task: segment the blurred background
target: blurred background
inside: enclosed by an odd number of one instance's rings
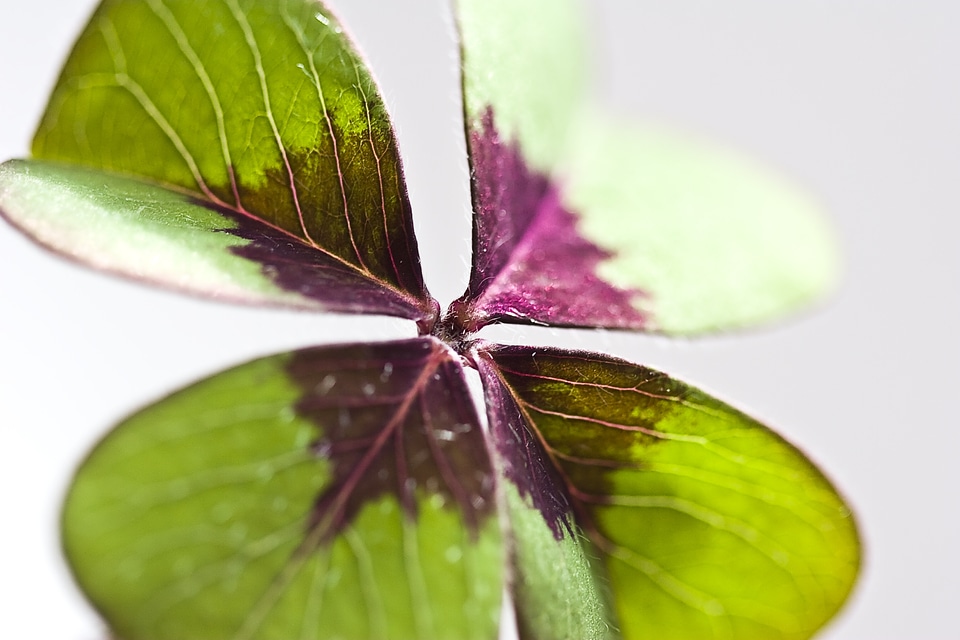
[[[785,173],[824,203],[836,225],[846,259],[843,286],[831,300],[804,317],[743,334],[690,341],[589,331],[494,328],[485,338],[603,350],[663,370],[703,387],[767,422],[818,461],[854,505],[865,540],[866,564],[855,596],[822,639],[959,638],[960,628],[954,609],[960,596],[960,438],[951,406],[960,384],[960,251],[960,84],[958,80],[960,5],[941,1],[811,0],[804,2],[590,0],[590,28],[596,33],[596,89],[617,109],[734,147]],[[121,282],[54,259],[7,227],[0,227],[0,595],[5,637],[98,640],[103,627],[77,594],[58,551],[58,508],[73,467],[107,427],[132,410],[206,374],[260,355],[319,343],[405,337],[415,333],[408,323],[380,318],[317,316],[220,306]],[[469,205],[452,20],[445,0],[331,0],[372,63],[398,127],[428,286],[443,304],[462,293],[469,269]],[[95,5],[94,0],[33,0],[29,3],[3,2],[0,17],[0,159],[26,155],[30,138],[69,47]]]

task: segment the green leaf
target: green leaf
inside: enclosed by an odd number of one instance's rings
[[[12,160],[0,165],[0,214],[38,243],[63,256],[106,271],[185,292],[247,304],[268,305],[318,311],[364,312],[415,318],[420,312],[415,300],[387,290],[350,267],[257,220],[200,201],[188,195],[139,181],[84,168],[41,161]]]
[[[582,48],[584,24],[576,1],[519,0],[457,0],[463,47],[463,81],[474,212],[474,256],[470,285],[458,305],[457,314],[473,318],[471,328],[495,322],[521,322],[562,326],[603,327],[685,334],[724,330],[763,322],[803,307],[834,286],[838,269],[834,242],[815,205],[788,183],[737,156],[669,134],[614,120],[590,106],[585,91]]]
[[[68,495],[63,520],[65,550],[79,582],[117,636],[126,640],[353,639],[465,638],[485,640],[497,638],[504,561],[489,458],[457,357],[438,341],[424,338],[392,343],[322,347],[261,359],[206,379],[130,417],[102,441],[83,464]]]
[[[251,0],[105,0],[97,9],[69,57],[33,142],[34,156],[147,179],[184,190],[211,204],[263,222],[364,277],[385,291],[405,298],[419,309],[416,320],[435,313],[423,283],[397,144],[385,106],[367,69],[337,21],[323,4],[310,0],[255,2]]]
[[[850,592],[859,566],[859,543],[852,514],[827,480],[799,451],[755,421],[698,390],[654,371],[606,356],[549,349],[488,346],[480,356],[489,360],[562,479],[581,525],[603,556],[623,637],[671,639],[705,638],[808,638],[836,613]],[[551,524],[552,512],[541,509],[545,522]]]

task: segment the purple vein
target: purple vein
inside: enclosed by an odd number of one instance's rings
[[[320,101],[324,119],[333,149],[333,154],[337,169],[338,181],[347,229],[351,244],[358,261],[363,270],[369,273],[369,270],[364,261],[354,236],[349,211],[349,206],[337,138],[336,138],[332,120],[329,114],[319,74],[316,68],[313,52],[307,47],[302,29],[290,18],[286,11],[286,7],[282,5],[283,21],[294,35],[306,58],[312,75],[312,79]]]
[[[795,481],[800,478],[796,471],[784,465],[747,455],[718,443],[713,439],[704,436],[672,434],[643,427],[619,424],[585,416],[571,415],[544,409],[526,401],[519,401],[538,412],[567,419],[591,422],[616,429],[640,432],[650,436],[665,440],[699,445],[711,452],[725,459],[738,464],[748,465],[755,470],[789,481]],[[727,413],[685,400],[682,396],[663,396],[642,391],[637,388],[610,387],[611,389],[629,392],[635,392],[643,396],[676,403],[691,410],[698,411],[716,419],[731,422],[736,420]],[[607,385],[575,381],[536,374],[526,374],[503,368],[513,375],[534,377],[574,385],[596,386],[607,389]],[[733,430],[734,436],[743,437],[745,428]],[[646,381],[637,386],[668,377],[662,374],[656,378]],[[718,433],[712,433],[713,438],[717,438]],[[684,394],[693,391],[688,389]]]
[[[227,168],[237,201],[235,205],[224,202],[208,187],[195,161],[175,129],[166,119],[149,97],[145,90],[127,74],[125,57],[116,31],[108,17],[101,17],[99,25],[117,69],[112,76],[117,85],[129,92],[160,128],[176,148],[193,176],[201,192],[197,193],[191,189],[175,185],[167,185],[170,189],[194,196],[198,195],[217,206],[257,221],[299,243],[312,248],[380,286],[390,289],[416,306],[420,301],[400,286],[395,286],[374,276],[363,263],[359,266],[350,262],[319,245],[307,232],[291,167],[270,108],[269,96],[259,51],[248,24],[234,0],[224,0],[247,37],[247,43],[254,55],[269,120],[280,150],[290,181],[291,192],[305,239],[246,210],[240,201],[234,168],[231,164]]]
[[[445,355],[441,352],[435,349],[426,362],[422,371],[412,385],[409,392],[375,440],[369,450],[365,453],[352,472],[342,484],[335,497],[330,509],[322,522],[318,523],[317,530],[323,530],[324,526],[335,525],[341,517],[349,497],[374,460],[407,416],[414,399],[421,394],[439,365],[440,361]]]
[[[659,374],[632,387],[624,387],[543,375],[538,373],[527,373],[501,367],[502,370],[519,377],[526,377],[564,383],[574,386],[581,386],[613,391],[637,393],[642,396],[655,400],[661,400],[667,402],[672,402],[721,420],[730,421],[731,417],[725,413],[687,400],[685,396],[692,394],[694,390],[677,382],[678,387],[685,387],[679,395],[671,395],[657,394],[642,390],[641,387],[662,380],[671,380],[667,375]],[[602,364],[610,364],[597,360],[593,361]]]
[[[502,373],[498,370],[495,362],[493,362],[493,369],[502,388],[512,397],[520,412],[523,423],[520,428],[526,428],[541,445],[555,470],[568,490],[572,490],[574,486],[573,482],[558,461],[553,450],[545,440],[520,398],[504,379]],[[588,520],[584,522],[577,522],[581,527],[589,532],[595,528],[592,522]],[[528,468],[534,468],[529,446],[525,447],[528,460]]]
[[[729,613],[717,598],[694,588],[674,576],[652,561],[613,541],[598,529],[591,517],[580,520],[580,525],[599,548],[609,555],[618,559],[644,574],[665,593],[682,603],[713,617]],[[695,503],[681,499],[673,504],[674,509],[681,503],[704,510],[696,515],[691,508],[683,512],[708,524],[728,531],[754,547],[787,572],[796,585],[795,575],[785,567],[780,555],[784,550],[744,522],[724,516]],[[573,482],[556,458],[567,458],[548,445],[526,408],[542,411],[527,403],[523,402],[497,371],[502,384],[516,401],[526,422],[542,445],[575,502],[602,505],[608,505],[626,497],[620,496],[607,496],[592,494],[580,490]],[[772,549],[762,549],[757,542],[757,536],[772,544]],[[719,516],[726,526],[720,528],[707,512]],[[732,614],[749,619],[757,619],[741,614]],[[635,498],[627,495],[626,499],[643,499],[642,495]],[[813,524],[804,518],[800,518],[808,524]]]
[[[287,230],[246,210],[238,210],[225,203],[220,202],[215,196],[207,196],[215,204],[227,210],[246,217],[264,225],[301,245],[309,247],[369,281],[379,286],[390,290],[400,297],[408,301],[414,306],[419,307],[420,301],[408,292],[381,279],[376,277],[370,272],[344,259],[312,241],[307,242],[302,238]],[[334,269],[337,265],[315,265],[324,269]],[[199,195],[188,190],[183,190],[189,195],[194,196]],[[297,261],[289,260],[290,264],[297,264]]]
[[[342,441],[330,442],[322,439],[310,447],[319,455],[326,457],[331,457],[355,451],[367,449],[375,441],[375,437],[368,437]]]
[[[355,71],[357,79],[357,87],[362,97],[366,115],[368,138],[373,156],[376,163],[385,241],[393,270],[397,278],[398,284],[402,281],[394,254],[390,235],[385,196],[381,158],[377,151],[373,135],[373,126],[369,103],[361,80],[359,67],[355,66]]]
[[[318,246],[307,229],[292,168],[272,111],[271,103],[260,51],[251,27],[245,16],[235,0],[224,0],[244,34],[246,42],[253,56],[262,94],[267,117],[289,178],[289,186],[304,237],[314,246]]]
[[[644,381],[632,387],[622,387],[614,385],[575,380],[533,373],[522,372],[514,370],[498,365],[500,369],[512,375],[568,384],[575,386],[581,386],[613,391],[634,392],[649,398],[653,399],[669,401],[681,401],[681,397],[666,395],[656,394],[645,391],[639,388],[650,383],[658,380],[667,379],[667,376],[661,374],[655,378]]]
[[[645,427],[621,424],[592,417],[572,414],[545,409],[522,399],[516,398],[519,404],[540,413],[575,421],[584,421],[619,430],[637,432],[663,440],[683,442],[702,445],[708,442],[705,438],[697,436],[687,436],[679,434],[670,434]]]
[[[625,462],[603,459],[589,458],[585,458],[564,453],[549,445],[545,445],[549,452],[558,458],[580,466],[588,466],[603,467],[613,469],[628,469],[639,470],[643,467],[642,463]]]
[[[327,371],[338,372],[342,370],[351,371],[366,371],[370,368],[369,360],[343,357],[333,357],[325,360],[323,371]],[[432,350],[425,353],[416,353],[413,357],[407,358],[392,358],[388,361],[393,365],[393,371],[412,369],[419,369],[435,355]]]
[[[178,185],[164,185],[168,189],[188,196],[210,201],[215,205],[233,213],[243,216],[267,227],[283,235],[291,241],[317,251],[352,272],[357,274],[380,287],[388,289],[414,306],[419,307],[420,303],[419,299],[401,288],[379,278],[317,244],[308,243],[301,237],[247,210],[241,210],[221,201],[211,194],[203,193],[199,194],[195,191]],[[323,269],[334,269],[337,265],[314,265]],[[298,264],[297,261],[287,260],[292,264]],[[276,261],[282,261],[281,257]]]

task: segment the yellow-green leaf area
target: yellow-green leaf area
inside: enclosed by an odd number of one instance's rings
[[[637,467],[614,470],[603,481],[609,505],[596,506],[597,525],[610,545],[608,564],[624,629],[654,631],[663,638],[807,638],[834,613],[847,595],[858,564],[857,535],[849,510],[823,476],[793,448],[751,420],[698,393],[685,393],[682,407],[649,424],[654,441],[640,436],[627,456]],[[626,606],[628,602],[660,603],[649,608]]]
[[[579,217],[579,230],[586,238],[613,255],[598,267],[599,277],[624,290],[639,290],[633,305],[651,318],[652,330],[677,334],[690,334],[735,328],[765,321],[800,308],[834,287],[838,270],[836,243],[816,204],[785,180],[736,155],[669,132],[591,115],[578,120],[577,138],[566,163],[564,201]]]
[[[497,636],[500,609],[502,570],[500,535],[494,520],[487,522],[476,538],[464,533],[462,521],[452,511],[421,495],[415,524],[392,496],[369,502],[333,542],[289,563],[285,572],[260,599],[244,620],[238,638],[368,639],[401,640],[420,638],[491,640]]]
[[[602,355],[520,347],[501,347],[492,354],[524,417],[541,439],[568,490],[584,530],[603,557],[623,638],[798,639],[810,637],[838,612],[855,582],[860,560],[858,533],[851,512],[832,485],[801,452],[753,419],[698,390],[658,372]]]
[[[467,125],[477,130],[487,109],[492,110],[498,131],[508,141],[518,143],[527,161],[537,170],[549,173],[555,165],[558,155],[566,146],[572,116],[581,108],[585,90],[589,58],[586,53],[585,14],[580,4],[573,0],[534,0],[519,2],[508,0],[457,0],[456,4],[463,57],[463,86]]]
[[[297,418],[291,406],[300,392],[281,372],[286,358],[276,356],[227,372],[180,392],[125,421],[99,445],[81,467],[68,496],[63,517],[65,550],[78,581],[118,635],[131,640],[232,637],[304,540],[305,520],[317,493],[329,479],[329,468],[310,453],[309,444],[315,436],[313,425]]]

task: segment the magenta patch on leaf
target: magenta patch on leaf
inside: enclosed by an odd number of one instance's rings
[[[577,230],[578,217],[562,205],[560,188],[547,177],[528,166],[518,145],[504,140],[496,128],[492,109],[488,108],[478,129],[471,130],[469,138],[474,209],[474,260],[469,288],[460,301],[470,306],[474,317],[472,329],[494,322],[534,322],[552,325],[638,329],[648,325],[647,317],[633,306],[632,300],[645,294],[641,291],[619,289],[597,276],[597,266],[613,255],[585,239]]]

